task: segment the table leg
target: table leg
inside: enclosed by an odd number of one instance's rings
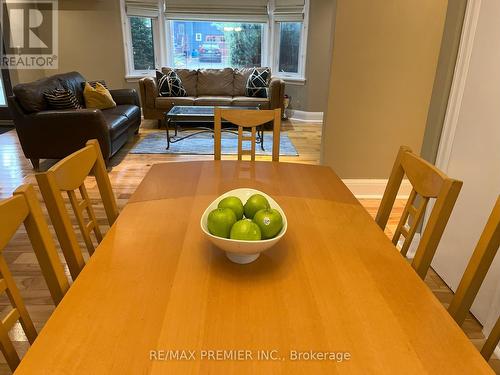
[[[170,137],[169,130],[170,124],[170,120],[171,119],[167,118],[165,126],[166,128],[167,145],[166,149],[168,150],[170,146]]]
[[[264,151],[265,151],[264,144],[264,125],[261,125],[259,128],[259,133],[261,150]]]

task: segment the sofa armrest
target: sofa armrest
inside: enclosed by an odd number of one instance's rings
[[[139,83],[141,101],[144,108],[153,109],[155,108],[155,101],[159,94],[157,86],[156,79],[152,77],[145,77],[141,79],[140,78]]]
[[[134,89],[116,89],[112,90],[109,90],[113,98],[117,105],[123,104],[128,105],[135,105],[139,107],[140,107],[139,98],[136,90]]]
[[[27,115],[15,122],[16,127],[25,155],[29,158],[59,158],[64,157],[79,149],[84,147],[86,142],[90,139],[98,139],[104,159],[108,160],[111,154],[111,146],[109,130],[103,114],[99,109],[83,109],[81,110],[55,110],[43,111]]]
[[[269,91],[270,109],[282,108],[282,117],[284,113],[284,102],[285,82],[281,79],[273,77],[270,82],[269,87]]]

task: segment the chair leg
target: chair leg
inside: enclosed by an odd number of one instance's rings
[[[32,165],[35,171],[39,171],[39,165],[40,159],[30,159]]]
[[[497,346],[500,340],[500,318],[499,318],[496,323],[493,329],[487,339],[481,350],[481,354],[485,359],[487,361],[489,360]]]

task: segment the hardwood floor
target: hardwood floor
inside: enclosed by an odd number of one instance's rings
[[[37,330],[41,330],[54,308],[51,299],[25,231],[21,228],[3,252],[5,258],[14,276]],[[113,158],[110,176],[120,210],[125,204],[153,163],[197,160],[212,160],[213,156],[149,154],[145,155],[131,154],[127,153],[137,141],[146,134],[158,131],[155,121],[144,121],[139,136],[128,144]],[[9,197],[14,189],[23,183],[33,183],[38,191],[31,166],[22,153],[15,131],[10,131],[0,136],[0,198]],[[319,164],[321,137],[321,126],[317,124],[299,123],[288,122],[284,122],[284,129],[299,152],[299,157],[282,157],[281,161],[315,164]],[[426,278],[426,282],[445,307],[451,301],[452,293],[436,273],[431,270]],[[484,340],[479,323],[470,315],[463,327],[465,332],[478,348]],[[93,179],[89,178],[87,186],[91,198],[96,207],[96,213],[104,230],[106,221],[102,206],[98,202],[97,188]],[[18,323],[10,334],[19,352],[22,356],[29,346]],[[391,235],[396,226],[404,206],[405,201],[397,201],[390,218],[386,233]],[[380,200],[360,200],[363,205],[371,215],[375,216]],[[10,305],[4,295],[0,299],[0,313],[5,314]],[[0,375],[11,373],[0,354]],[[493,359],[489,362],[499,375],[500,373],[500,361]],[[41,164],[41,169],[46,169],[56,161],[44,160]]]

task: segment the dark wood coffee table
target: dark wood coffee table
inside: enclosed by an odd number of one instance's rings
[[[167,145],[166,149],[169,149],[171,143],[173,144],[202,133],[213,133],[214,115],[214,110],[215,106],[174,106],[171,110],[165,113],[166,134],[167,138]],[[203,126],[190,127],[191,130],[197,130],[181,136],[178,133],[183,130],[181,125],[187,123],[203,124]],[[262,126],[257,129],[257,137],[256,142],[260,144],[262,151],[264,151],[264,127]],[[219,108],[226,109],[234,109],[259,110],[259,107],[218,106]],[[237,134],[236,128],[230,126],[228,122],[223,122],[229,125],[223,128],[222,132]],[[174,135],[172,137],[169,130],[171,126],[174,131]]]

